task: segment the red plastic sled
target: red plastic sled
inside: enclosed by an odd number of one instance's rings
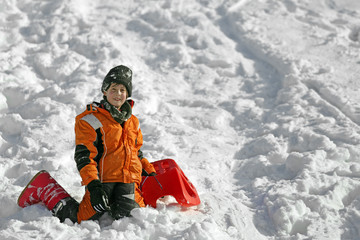
[[[149,205],[156,208],[156,201],[161,197],[169,195],[173,196],[180,205],[188,207],[195,206],[200,204],[200,199],[196,190],[192,183],[188,179],[180,168],[173,159],[163,159],[152,163],[156,171],[157,176],[148,176],[142,178],[141,187],[142,194],[146,205]]]

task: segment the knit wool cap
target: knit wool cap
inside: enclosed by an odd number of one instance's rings
[[[123,84],[127,90],[128,94],[128,97],[131,97],[132,91],[132,70],[129,68],[123,65],[119,65],[111,69],[105,77],[103,81],[102,86],[101,88],[102,92],[106,92],[109,88],[112,83]]]

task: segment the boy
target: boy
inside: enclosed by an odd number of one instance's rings
[[[75,130],[76,141],[75,158],[76,164],[82,179],[82,184],[86,186],[86,192],[80,204],[75,201],[46,171],[39,172],[30,182],[20,196],[18,202],[23,207],[42,201],[62,222],[67,218],[74,222],[79,222],[90,219],[94,220],[99,218],[103,213],[108,211],[115,220],[125,216],[129,216],[132,209],[145,206],[139,187],[143,175],[155,176],[155,169],[142,154],[140,149],[143,143],[142,134],[139,125],[139,120],[131,113],[134,102],[130,99],[132,91],[132,72],[128,67],[121,65],[111,69],[104,79],[102,84],[103,100],[88,105],[86,110],[76,117]]]

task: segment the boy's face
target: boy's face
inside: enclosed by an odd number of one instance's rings
[[[119,108],[123,105],[127,98],[127,91],[124,85],[122,84],[112,83],[109,88],[104,94],[106,96],[109,103],[117,108]]]

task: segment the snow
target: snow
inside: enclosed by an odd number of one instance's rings
[[[360,2],[356,0],[251,0],[174,0],[132,1],[4,0],[0,5],[0,239],[7,239],[299,239],[360,239],[360,80]],[[100,86],[105,75],[112,67],[120,64],[128,65],[133,71],[133,98],[135,102],[134,114],[140,119],[144,140],[143,153],[151,161],[167,158],[175,159],[196,188],[202,201],[198,207],[182,208],[171,196],[160,200],[156,209],[150,207],[133,210],[133,217],[114,221],[105,215],[100,221],[85,221],[80,224],[60,223],[43,205],[34,205],[23,209],[17,206],[17,198],[32,176],[44,168],[79,202],[84,192],[74,159],[74,117],[83,111],[88,103],[101,100]]]

